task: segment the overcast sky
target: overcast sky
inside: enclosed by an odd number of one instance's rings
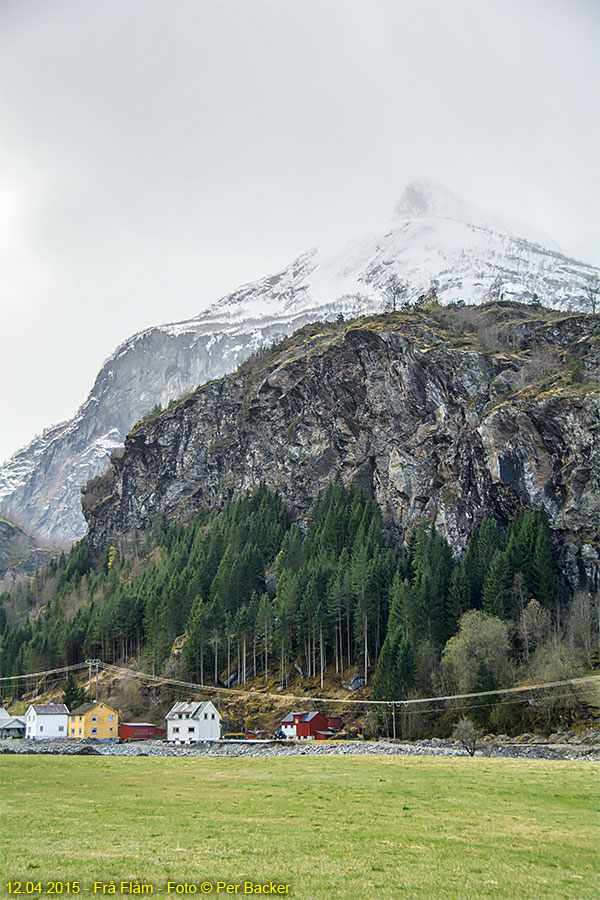
[[[1,460],[47,426],[70,416],[85,398],[104,359],[129,335],[147,326],[190,317],[239,284],[275,271],[301,252],[335,235],[359,233],[391,215],[397,197],[412,177],[433,177],[475,205],[526,221],[550,234],[569,255],[600,265],[598,214],[600,4],[593,0],[336,0],[0,0],[0,296]]]

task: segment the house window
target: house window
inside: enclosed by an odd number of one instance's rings
[[[92,715],[91,720],[93,722],[97,722],[98,720],[98,716],[96,715]]]
[[[113,730],[113,727],[109,727],[109,732],[113,732],[114,728]]]
[[[214,720],[215,718],[215,714],[213,714],[215,713],[211,714],[211,719]]]
[[[188,732],[190,733],[194,733],[194,726],[189,726],[188,728]]]
[[[115,715],[108,715],[108,721],[110,722],[114,722],[115,720]]]
[[[64,726],[60,725],[62,726],[58,726],[58,731],[60,732],[64,731]]]
[[[208,714],[206,713],[204,713],[204,720],[207,720],[208,718]]]
[[[79,722],[83,721],[82,720],[82,716],[80,714],[79,718]]]
[[[82,733],[82,729],[80,727],[78,730],[79,735],[80,734]]]
[[[43,724],[42,726],[41,724],[39,729],[41,733],[42,731],[43,733],[44,728]]]
[[[92,728],[91,730],[91,734],[97,734],[97,730],[99,730],[96,728]]]
[[[75,728],[71,728],[71,732],[70,732],[73,736],[75,733]]]
[[[177,726],[178,727],[173,727],[173,732],[175,733],[179,733],[179,727]]]
[[[102,703],[100,706],[101,710],[102,708],[103,710],[104,706]]]

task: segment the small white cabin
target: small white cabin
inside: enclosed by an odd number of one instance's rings
[[[167,741],[179,744],[187,744],[202,741],[215,741],[221,739],[221,717],[217,709],[211,701],[197,702],[193,701],[176,702],[165,718],[167,723]]]
[[[29,706],[25,718],[26,728],[25,737],[31,739],[38,740],[62,738],[67,738],[68,710],[64,704],[34,704]]]

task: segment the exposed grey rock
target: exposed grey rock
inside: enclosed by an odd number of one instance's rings
[[[557,540],[558,563],[573,588],[586,583],[593,589],[600,587],[600,391],[596,316],[580,316],[549,322],[522,307],[503,310],[514,340],[531,346],[550,341],[561,369],[552,385],[531,377],[529,351],[492,351],[454,345],[428,316],[362,321],[343,332],[327,332],[273,356],[257,372],[239,373],[204,386],[176,407],[131,431],[123,453],[113,459],[110,473],[88,488],[83,501],[92,547],[98,553],[111,538],[149,528],[158,509],[172,519],[186,520],[204,505],[219,508],[231,497],[263,480],[281,492],[289,508],[303,521],[315,496],[339,471],[346,484],[358,484],[378,501],[391,536],[399,541],[408,529],[424,519],[435,523],[458,555],[464,551],[473,520],[488,514],[505,525],[521,506],[546,509]],[[527,384],[500,399],[490,387],[502,372],[520,372]],[[570,382],[563,369],[575,352],[589,373],[585,384]],[[495,306],[480,314],[498,316]]]
[[[208,742],[181,746],[155,741],[132,742],[123,744],[101,744],[93,748],[77,741],[66,739],[52,741],[12,740],[0,740],[0,753],[67,755],[87,755],[147,757],[285,757],[302,755],[394,755],[464,757],[469,755],[456,741],[440,739],[429,739],[407,743],[396,741],[341,741],[337,742],[303,741],[232,741]],[[531,759],[600,761],[600,749],[598,745],[582,748],[566,744],[550,746],[508,744],[494,744],[487,755],[497,757]],[[481,749],[476,755],[482,755]]]
[[[0,582],[13,579],[23,575],[31,575],[40,567],[59,555],[59,551],[55,548],[40,546],[39,542],[23,528],[0,516]]]
[[[385,287],[392,274],[409,283],[410,300],[425,292],[435,279],[439,302],[484,303],[491,295],[528,302],[537,294],[546,305],[560,309],[583,309],[586,288],[598,277],[598,269],[565,257],[547,238],[473,208],[438,185],[423,181],[410,184],[396,206],[394,219],[375,232],[359,237],[340,247],[339,241],[301,254],[283,270],[232,292],[189,321],[147,329],[123,343],[103,366],[88,397],[72,419],[48,429],[0,468],[0,500],[22,522],[47,537],[70,541],[82,536],[86,527],[80,511],[79,488],[108,467],[108,453],[121,446],[130,427],[157,404],[164,405],[202,383],[232,371],[253,351],[310,321],[333,319],[341,312],[346,317],[381,311]],[[399,447],[396,465],[407,467],[403,484],[416,510],[422,506],[421,489],[429,473],[418,453],[403,456]],[[353,474],[355,485],[372,486],[369,456],[359,461]],[[511,375],[505,372],[489,389],[492,397],[511,388]],[[287,448],[290,459],[303,455],[302,434]],[[313,461],[317,475],[329,465],[327,457]],[[412,391],[418,391],[419,379],[416,373]],[[464,388],[468,387],[468,372],[464,371]],[[408,380],[401,368],[396,377]]]
[[[364,675],[360,675],[357,671],[352,678],[348,686],[349,691],[353,691],[358,690],[364,687],[365,683]]]

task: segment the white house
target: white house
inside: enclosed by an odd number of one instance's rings
[[[34,704],[29,706],[25,716],[26,728],[25,736],[30,739],[41,740],[46,739],[67,738],[68,710],[64,704]]]
[[[167,723],[167,741],[180,744],[184,744],[202,741],[215,741],[221,739],[221,717],[218,711],[211,701],[198,702],[194,701],[176,702],[165,718]]]
[[[292,712],[285,716],[285,717],[281,722],[280,728],[286,738],[293,739],[297,737],[296,725],[304,718],[305,713],[301,712]]]

